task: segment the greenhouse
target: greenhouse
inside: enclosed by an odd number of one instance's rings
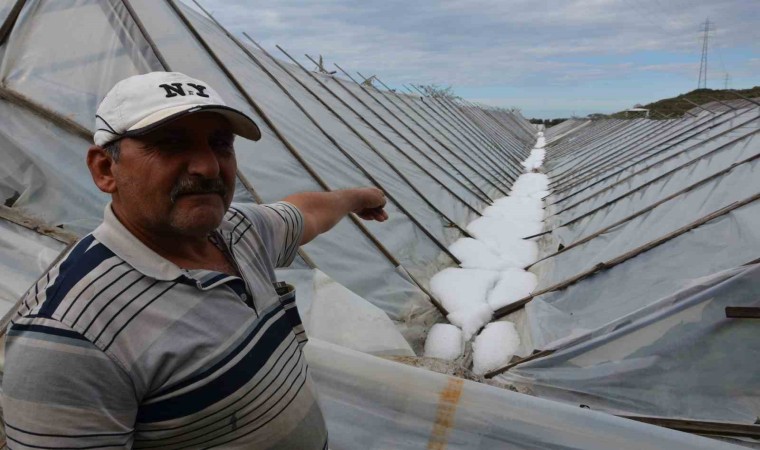
[[[330,74],[315,56],[298,60],[281,48],[275,56],[248,36],[232,35],[198,4],[180,1],[114,0],[0,0],[0,197],[0,310],[5,331],[26,292],[34,289],[45,272],[100,223],[108,198],[93,184],[84,159],[94,131],[95,109],[110,87],[127,76],[156,71],[179,71],[210,83],[231,106],[252,116],[263,132],[261,141],[236,140],[238,167],[235,202],[271,203],[295,192],[375,186],[387,193],[388,222],[363,222],[353,215],[300,249],[296,262],[277,276],[297,287],[299,310],[310,339],[305,351],[327,421],[331,449],[464,449],[518,448],[575,449],[725,449],[760,446],[760,346],[756,345],[760,304],[760,136],[760,99],[740,99],[697,106],[682,118],[570,120],[544,130],[531,125],[518,111],[481,106],[416,85],[404,92],[388,88],[374,77],[360,80],[341,68]],[[12,430],[7,430],[9,448],[26,448]]]

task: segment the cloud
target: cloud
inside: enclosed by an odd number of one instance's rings
[[[277,57],[283,57],[273,46],[278,43],[305,64],[304,53],[324,55],[326,62],[338,62],[342,67],[368,75],[375,74],[387,83],[434,83],[462,88],[497,86],[521,87],[578,85],[650,74],[668,74],[686,78],[699,60],[700,42],[699,25],[708,15],[716,28],[711,41],[715,48],[756,47],[759,40],[757,3],[740,0],[550,0],[542,2],[531,0],[472,0],[355,2],[350,0],[307,1],[285,0],[202,0],[203,4],[233,33],[247,32]],[[749,72],[748,61],[740,61],[731,70]],[[650,62],[646,55],[659,55]]]

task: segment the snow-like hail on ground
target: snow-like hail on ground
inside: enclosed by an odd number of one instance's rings
[[[466,344],[485,326],[473,341],[473,373],[482,374],[505,365],[519,348],[520,338],[513,323],[506,321],[491,322],[494,311],[529,295],[537,285],[536,276],[523,268],[536,261],[539,252],[536,242],[524,238],[541,232],[543,227],[543,198],[548,195],[548,176],[537,172],[542,167],[545,154],[545,139],[543,133],[539,132],[537,141],[529,156],[522,164],[527,171],[514,182],[508,196],[497,199],[483,211],[482,216],[467,225],[467,230],[474,238],[460,238],[448,248],[461,262],[460,268],[446,268],[433,276],[430,283],[432,293],[439,298],[449,313],[447,318],[451,324],[435,324],[429,332],[425,344],[424,356],[452,360],[461,357]]]

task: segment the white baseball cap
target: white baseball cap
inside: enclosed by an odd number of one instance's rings
[[[127,78],[119,82],[109,91],[100,104],[96,113],[94,143],[100,147],[121,138],[142,135],[182,116],[202,111],[211,111],[221,114],[227,118],[232,126],[233,133],[255,141],[261,139],[261,132],[252,119],[243,113],[226,105],[217,92],[206,83],[177,72],[152,72]]]

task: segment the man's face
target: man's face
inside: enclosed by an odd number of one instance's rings
[[[237,165],[233,145],[234,138],[227,120],[221,115],[209,112],[199,112],[176,120],[148,134],[135,138],[122,138],[120,145],[120,155],[117,162],[111,165],[115,188],[112,205],[117,217],[129,227],[158,237],[182,235],[196,237],[205,236],[219,225],[233,198]]]

